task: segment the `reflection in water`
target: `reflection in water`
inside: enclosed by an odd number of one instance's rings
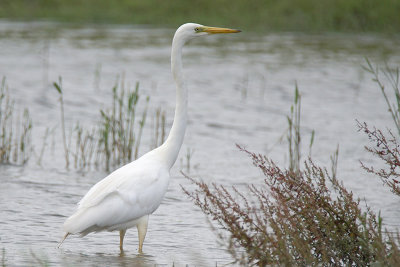
[[[143,255],[137,255],[137,234],[135,229],[128,230],[125,242],[125,255],[119,255],[119,237],[117,232],[93,234],[83,238],[73,237],[67,240],[60,249],[55,249],[62,236],[62,225],[67,215],[72,214],[74,206],[93,184],[107,175],[97,170],[85,173],[64,170],[63,149],[60,141],[58,96],[50,84],[61,76],[63,80],[67,129],[72,129],[77,121],[89,128],[97,122],[100,108],[109,108],[111,90],[118,75],[124,74],[128,84],[134,85],[139,80],[142,95],[151,95],[149,113],[160,106],[167,112],[167,123],[170,127],[175,105],[174,84],[170,73],[169,56],[173,29],[143,29],[134,27],[72,28],[46,23],[31,24],[0,22],[0,76],[6,76],[12,97],[17,100],[16,107],[29,107],[33,122],[33,141],[36,150],[40,148],[46,128],[55,129],[40,167],[32,159],[26,167],[0,166],[0,249],[5,248],[6,266],[29,266],[35,261],[30,253],[52,266],[173,266],[219,266],[232,262],[229,253],[217,243],[216,238],[204,216],[182,193],[180,186],[192,187],[179,171],[185,167],[185,151],[193,151],[190,175],[228,185],[260,184],[263,180],[246,156],[236,150],[234,143],[245,145],[247,149],[267,154],[282,166],[287,163],[286,145],[278,142],[286,130],[286,116],[292,103],[294,84],[298,84],[302,95],[302,123],[304,140],[308,140],[312,129],[316,134],[313,149],[313,158],[329,167],[329,156],[340,143],[339,168],[338,175],[355,194],[366,199],[373,209],[381,210],[387,226],[399,226],[400,216],[398,200],[375,179],[368,177],[360,170],[359,160],[375,163],[362,147],[367,143],[356,130],[355,119],[380,127],[391,126],[391,119],[378,89],[361,67],[365,57],[378,62],[388,59],[391,64],[400,65],[400,39],[371,35],[338,35],[270,34],[261,36],[243,33],[228,39],[215,37],[192,42],[184,51],[184,61],[189,87],[189,121],[183,151],[171,173],[172,177],[166,197],[158,210],[151,216]],[[151,130],[149,126],[143,134],[142,154],[150,148]]]
[[[158,265],[153,256],[145,254],[137,255],[126,255],[128,254],[113,255],[98,253],[91,255],[82,253],[80,254],[64,253],[62,257],[62,266],[100,266],[111,266],[130,267],[134,266],[141,267],[145,267],[164,266],[162,265]]]

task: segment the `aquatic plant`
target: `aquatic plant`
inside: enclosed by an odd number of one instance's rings
[[[180,158],[180,165],[182,170],[184,169],[186,173],[190,173],[191,170],[193,166],[192,165],[192,158],[195,151],[196,150],[189,148],[191,147],[187,147],[186,152],[182,158]]]
[[[391,116],[400,137],[400,91],[399,86],[400,74],[399,67],[393,68],[389,67],[387,63],[385,68],[379,68],[378,66],[374,66],[367,58],[366,61],[366,65],[362,68],[374,76],[372,79],[378,86],[384,98],[388,108],[388,112],[392,115]],[[386,89],[385,83],[389,83],[393,91],[394,97],[388,96]],[[385,76],[386,80],[382,80],[381,73]],[[396,99],[394,103],[391,102],[392,99]]]
[[[2,265],[0,266],[5,267],[6,265],[6,253],[5,248],[2,248],[2,258],[1,263]]]
[[[374,144],[374,146],[365,146],[366,151],[378,158],[384,163],[384,168],[377,169],[372,166],[367,166],[365,163],[361,162],[362,168],[368,172],[374,174],[381,179],[384,185],[389,187],[394,194],[400,196],[400,144],[398,141],[398,137],[400,137],[400,111],[399,68],[390,68],[387,63],[385,69],[382,69],[374,65],[366,58],[366,66],[363,67],[366,71],[373,75],[373,81],[375,81],[379,88],[386,103],[390,114],[398,133],[397,138],[389,128],[386,136],[381,130],[374,127],[371,129],[366,122],[362,123],[356,121],[360,132],[364,132],[368,137],[370,142]],[[387,95],[385,84],[389,83],[395,96],[393,97]],[[381,72],[384,74],[385,80],[382,79]],[[391,102],[392,99],[396,99],[394,103]]]
[[[93,165],[97,166],[100,165],[99,158],[98,146],[99,146],[97,135],[98,128],[94,127],[90,130],[84,129],[78,122],[73,130],[75,142],[75,146],[74,149],[71,149],[71,155],[73,156],[74,168],[81,170],[87,169]]]
[[[64,153],[66,165],[67,170],[69,167],[69,151],[66,138],[65,122],[64,109],[63,93],[62,86],[62,79],[60,76],[59,79],[58,83],[56,82],[53,83],[54,88],[56,89],[59,94],[60,110],[62,133],[63,144],[64,148]]]
[[[365,266],[372,263],[393,264],[400,259],[399,247],[394,236],[382,231],[382,217],[376,215],[367,207],[366,212],[362,211],[359,199],[355,199],[352,193],[346,189],[333,174],[329,174],[327,170],[314,164],[311,159],[306,161],[304,169],[296,173],[279,167],[270,159],[263,155],[250,152],[240,146],[239,148],[249,155],[254,165],[262,171],[265,179],[262,185],[248,185],[249,196],[245,196],[243,191],[234,186],[230,188],[215,184],[208,185],[204,182],[189,178],[196,186],[195,191],[183,190],[202,211],[229,233],[227,237],[220,233],[234,259],[241,264],[263,266],[269,265],[304,266],[330,265]],[[336,168],[338,161],[334,161],[332,167]]]
[[[91,167],[100,168],[108,171],[112,168],[117,167],[132,161],[138,157],[141,143],[141,139],[146,121],[148,109],[149,97],[145,97],[145,105],[142,109],[139,115],[137,111],[140,102],[139,83],[136,83],[134,90],[128,89],[123,79],[119,80],[112,89],[112,100],[110,109],[101,108],[99,112],[100,116],[97,124],[90,129],[85,129],[78,121],[71,131],[70,141],[67,142],[64,113],[63,91],[60,77],[58,83],[53,84],[60,96],[59,100],[60,104],[61,113],[60,117],[66,167],[68,169],[72,161],[73,167],[80,170],[86,170]],[[165,113],[157,108],[155,116],[155,127],[153,131],[154,137],[152,147],[157,146],[163,142],[165,138]]]
[[[34,261],[35,265],[45,267],[49,267],[50,265],[46,255],[44,255],[38,256],[31,248],[30,253],[30,255],[32,259],[32,264]]]
[[[121,81],[120,86],[114,86],[113,91],[113,101],[111,111],[100,110],[101,116],[101,125],[99,129],[100,136],[99,141],[98,150],[104,157],[105,168],[108,172],[110,166],[116,167],[129,162],[137,158],[141,140],[141,138],[147,115],[147,105],[149,101],[149,97],[146,98],[146,105],[138,123],[138,130],[136,127],[136,111],[139,100],[139,83],[136,83],[135,90],[131,91],[125,89],[124,81]]]
[[[153,137],[152,144],[150,148],[151,149],[153,149],[159,146],[164,142],[166,135],[165,129],[166,123],[166,116],[165,112],[160,109],[162,108],[157,108],[154,117],[153,122],[154,120],[153,131]]]
[[[54,134],[54,127],[51,131],[49,128],[46,128],[45,135],[44,133],[42,144],[40,150],[40,151],[37,155],[37,159],[36,164],[40,166],[42,164],[42,160],[45,152],[46,150],[47,144],[48,146],[47,140],[50,135],[50,134]]]
[[[30,117],[28,109],[24,109],[22,116],[22,120],[20,115],[15,115],[14,102],[10,97],[5,77],[3,78],[0,87],[0,163],[5,163],[24,164],[29,160],[32,149],[31,141],[32,121]]]
[[[381,179],[384,185],[389,187],[394,194],[400,196],[400,144],[394,135],[389,129],[388,137],[380,130],[375,128],[375,127],[371,130],[365,122],[363,123],[358,122],[359,131],[364,132],[368,137],[371,143],[375,143],[373,147],[365,146],[365,149],[370,153],[380,159],[384,164],[384,168],[377,169],[372,166],[367,166],[365,163],[361,162],[362,168],[368,172],[374,174]]]
[[[390,266],[400,261],[399,234],[393,234],[383,230],[381,215],[377,215],[367,206],[362,208],[360,201],[337,179],[338,147],[331,158],[331,172],[315,164],[310,158],[304,162],[304,167],[300,168],[300,95],[296,85],[294,104],[288,117],[289,130],[287,136],[290,161],[288,168],[281,168],[271,159],[264,155],[251,152],[240,146],[237,147],[249,156],[264,176],[263,184],[247,185],[247,191],[234,186],[229,187],[213,183],[209,185],[202,181],[187,177],[196,187],[192,190],[182,187],[187,196],[213,221],[217,223],[224,231],[218,231],[219,236],[236,262],[245,265],[265,266],[269,265],[302,266],[367,266],[373,264]],[[314,135],[313,131],[310,144],[312,146]]]
[[[300,128],[301,103],[301,96],[299,92],[297,84],[296,83],[294,98],[294,102],[290,109],[290,114],[287,118],[288,124],[288,132],[287,136],[289,156],[289,170],[296,173],[300,171],[300,161],[301,149],[300,145],[301,141]]]

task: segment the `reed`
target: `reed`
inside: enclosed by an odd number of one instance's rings
[[[62,83],[62,79],[60,76],[59,79],[58,83],[56,82],[53,83],[54,88],[56,89],[59,94],[60,109],[60,113],[61,119],[60,118],[62,130],[62,137],[64,149],[64,153],[66,166],[67,170],[69,167],[69,151],[67,143],[66,133],[65,124],[64,107],[63,94]]]
[[[186,153],[184,159],[181,159],[181,164],[183,169],[184,168],[188,174],[189,173],[190,173],[192,166],[191,164],[193,155],[195,151],[195,150],[188,147],[186,151]]]
[[[96,128],[92,128],[91,130],[82,129],[84,128],[78,123],[77,123],[74,129],[73,134],[74,132],[75,146],[71,151],[72,157],[73,155],[74,168],[81,170],[89,169],[93,165],[97,166],[100,163],[96,161],[96,154],[98,144],[98,140],[96,137]]]
[[[294,92],[293,103],[290,108],[290,113],[286,116],[288,125],[286,136],[287,143],[288,145],[289,165],[288,167],[291,172],[298,173],[300,170],[301,158],[302,154],[301,149],[302,145],[301,143],[302,139],[301,128],[301,95],[298,86],[296,82]],[[309,149],[308,156],[311,158],[312,147],[314,143],[315,135],[315,130],[312,130],[308,149]]]
[[[166,124],[166,116],[165,112],[160,109],[162,108],[157,108],[153,119],[154,123],[153,124],[153,136],[152,143],[150,149],[153,149],[161,145],[165,140],[166,134],[165,130]]]
[[[294,102],[291,107],[289,116],[287,116],[288,126],[288,132],[287,136],[289,156],[289,170],[296,173],[300,172],[300,161],[301,149],[300,142],[301,144],[300,126],[301,104],[301,96],[299,93],[297,83],[295,87]]]
[[[97,63],[96,66],[94,74],[94,77],[93,86],[96,91],[98,91],[100,88],[101,75],[102,65],[101,63]]]
[[[2,267],[6,267],[6,253],[5,248],[2,248],[2,260],[1,261]]]
[[[47,141],[50,135],[50,134],[54,133],[54,129],[52,130],[51,130],[48,128],[46,128],[45,134],[44,134],[42,143],[40,151],[38,155],[37,156],[37,162],[36,160],[37,165],[41,166],[43,157],[45,152],[48,145]]]
[[[120,86],[116,85],[113,89],[113,98],[112,108],[110,111],[100,110],[101,119],[99,131],[100,135],[98,148],[97,152],[101,154],[107,171],[112,167],[119,166],[127,163],[137,158],[144,126],[146,121],[149,97],[146,98],[146,105],[138,123],[138,127],[136,124],[137,116],[136,112],[139,101],[139,83],[136,83],[135,89],[132,91],[125,89],[125,84],[122,79]]]
[[[45,256],[38,256],[35,252],[34,254],[33,250],[30,250],[31,258],[32,258],[32,262],[35,262],[35,265],[43,267],[49,267],[50,265],[48,260],[43,258],[45,258]]]
[[[26,108],[22,115],[22,120],[19,114],[15,115],[14,102],[10,97],[5,77],[3,78],[0,87],[0,163],[6,164],[10,163],[22,165],[28,161],[30,157],[32,149],[31,139],[32,123],[28,110]]]
[[[60,96],[59,100],[61,114],[60,118],[61,122],[65,161],[67,169],[73,162],[73,167],[80,170],[89,170],[91,167],[98,168],[108,171],[115,168],[130,162],[137,158],[139,154],[143,132],[148,114],[148,106],[150,98],[146,97],[144,101],[144,107],[141,108],[141,113],[138,113],[141,97],[139,93],[139,83],[136,83],[134,90],[128,88],[123,78],[112,88],[112,97],[111,108],[107,109],[100,109],[100,116],[97,124],[90,129],[86,129],[78,122],[71,131],[69,141],[67,140],[64,115],[63,92],[60,78],[59,82],[53,84]],[[155,115],[155,129],[153,130],[154,136],[152,147],[160,145],[165,140],[165,113],[158,108]]]

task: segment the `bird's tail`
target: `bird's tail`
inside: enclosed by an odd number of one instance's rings
[[[63,238],[58,245],[57,248],[60,248],[65,239],[71,234],[68,232],[64,235],[64,237]]]

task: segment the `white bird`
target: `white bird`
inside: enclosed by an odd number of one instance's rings
[[[161,146],[145,154],[138,159],[116,170],[93,186],[81,200],[78,204],[76,212],[65,221],[64,226],[65,235],[60,245],[69,234],[78,234],[84,236],[92,232],[119,230],[120,234],[120,250],[123,251],[123,242],[126,230],[137,225],[139,241],[139,253],[142,253],[143,244],[147,230],[149,216],[158,208],[167,190],[170,177],[170,170],[176,160],[184,138],[187,120],[187,108],[188,96],[186,84],[182,70],[182,49],[185,43],[193,38],[210,34],[227,33],[237,33],[241,30],[212,27],[187,22],[178,28],[173,38],[171,56],[171,67],[174,80],[176,84],[176,104],[174,120],[169,136]]]

